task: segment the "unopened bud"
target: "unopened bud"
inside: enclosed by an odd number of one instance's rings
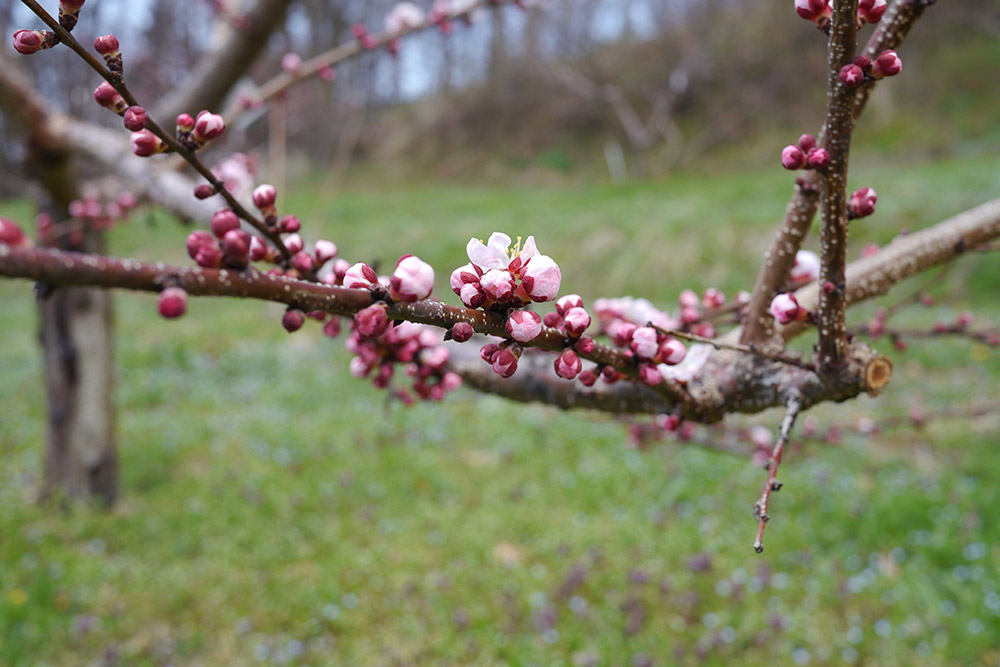
[[[356,313],[354,317],[358,332],[361,336],[369,338],[375,338],[385,333],[389,325],[385,304],[377,303],[363,309]]]
[[[109,82],[102,82],[94,92],[93,97],[98,104],[121,115],[129,107],[121,95]]]
[[[459,322],[452,326],[451,331],[451,337],[455,342],[462,343],[467,341],[474,335],[474,330],[472,326],[465,322]]]
[[[518,363],[518,356],[509,348],[505,348],[497,352],[493,358],[492,366],[494,371],[503,378],[511,377],[516,371]]]
[[[715,288],[708,288],[703,295],[702,302],[703,307],[708,310],[721,307],[725,304],[725,294],[721,291]]]
[[[406,255],[399,260],[390,279],[390,286],[392,297],[407,302],[411,302],[427,298],[431,294],[435,275],[432,267],[418,257],[411,255]]]
[[[787,324],[798,319],[801,310],[796,299],[793,294],[788,293],[775,296],[770,306],[770,311],[773,317],[781,324]]]
[[[339,316],[334,315],[324,323],[322,330],[325,335],[332,338],[338,336],[342,329],[341,321]]]
[[[640,379],[645,385],[654,386],[660,384],[663,380],[662,375],[656,366],[651,364],[641,364],[639,370]]]
[[[261,237],[254,235],[251,239],[251,243],[249,256],[252,261],[260,261],[269,259],[271,255],[270,250],[266,242]]]
[[[861,85],[864,81],[864,73],[861,67],[854,64],[850,64],[843,67],[839,73],[839,80],[848,88],[855,88]]]
[[[542,327],[542,319],[536,312],[521,310],[516,310],[509,315],[506,324],[506,329],[513,339],[522,343],[526,343],[534,339],[540,334]]]
[[[806,164],[806,156],[799,146],[793,145],[788,145],[781,151],[781,162],[783,167],[787,170],[797,170],[803,168]]]
[[[567,310],[563,319],[563,326],[567,334],[572,337],[580,337],[589,326],[591,322],[591,318],[588,312],[582,307],[576,306]]]
[[[164,152],[168,149],[167,145],[160,140],[161,139],[147,129],[142,129],[132,134],[130,138],[131,147],[134,154],[141,157],[147,157]]]
[[[660,344],[656,358],[656,361],[669,365],[675,365],[681,363],[686,356],[686,348],[678,339],[670,338]]]
[[[251,235],[246,231],[239,229],[234,229],[225,233],[223,240],[223,251],[224,259],[227,265],[233,268],[243,268],[247,265],[249,258],[249,252],[252,241]]]
[[[887,9],[887,4],[886,0],[859,0],[858,7],[858,18],[859,22],[875,23],[879,21]]]
[[[863,218],[872,215],[875,211],[877,199],[877,195],[874,189],[869,187],[865,187],[853,192],[848,203],[848,210],[850,218]]]
[[[573,350],[566,350],[554,361],[554,369],[556,374],[560,377],[570,380],[574,379],[582,371],[582,362]]]
[[[279,220],[278,227],[279,231],[283,233],[291,233],[298,232],[301,228],[300,220],[295,216],[290,214],[284,216]]]
[[[308,273],[314,269],[314,261],[312,256],[308,253],[304,251],[300,251],[295,253],[291,259],[291,266],[303,274]]]
[[[215,187],[208,184],[200,184],[194,188],[194,196],[201,201],[217,194]]]
[[[378,284],[378,277],[374,270],[369,266],[361,261],[349,267],[343,278],[343,283],[344,287],[355,289],[366,289]]]
[[[172,286],[166,288],[160,292],[158,302],[158,309],[161,316],[168,319],[178,318],[186,312],[188,294],[185,290],[179,287]]]
[[[807,168],[821,170],[826,168],[830,163],[831,157],[828,151],[822,148],[813,148],[807,155]]]
[[[223,239],[229,231],[239,229],[240,226],[239,219],[233,211],[227,208],[216,211],[211,217],[210,228],[214,236],[219,239]]]
[[[574,348],[580,355],[588,355],[592,353],[596,345],[592,337],[582,337],[574,344]]]
[[[273,185],[267,184],[262,184],[253,190],[252,197],[255,206],[262,211],[268,211],[273,210],[276,200],[276,190]]]
[[[306,317],[302,310],[295,309],[288,309],[283,316],[282,321],[282,325],[288,333],[292,333],[300,329],[305,324]]]
[[[177,133],[181,135],[189,133],[194,129],[195,123],[195,119],[188,114],[182,113],[177,116],[176,121],[176,127]]]
[[[321,266],[330,260],[336,257],[338,250],[336,244],[331,241],[325,240],[317,240],[314,245],[314,251],[317,263]]]
[[[106,57],[109,56],[119,55],[120,47],[119,42],[115,35],[109,34],[110,35],[98,36],[94,41],[94,48],[99,54]]]
[[[0,244],[7,245],[13,247],[25,247],[29,245],[29,241],[19,226],[12,221],[4,218],[0,218]]]
[[[894,76],[900,73],[902,69],[902,62],[895,51],[888,50],[881,53],[874,61],[872,67],[872,75],[876,78],[880,79],[885,77]]]
[[[796,11],[802,18],[813,22],[819,25],[826,19],[832,16],[832,9],[827,0],[795,0],[794,5]]]
[[[16,51],[24,55],[30,55],[48,47],[45,33],[34,30],[21,29],[16,31],[13,36],[13,45]]]
[[[203,112],[198,115],[194,126],[193,137],[198,143],[203,144],[219,137],[225,131],[225,122],[221,115]]]
[[[144,128],[148,118],[147,114],[144,108],[139,106],[131,106],[126,109],[123,116],[124,126],[132,132],[136,132]]]

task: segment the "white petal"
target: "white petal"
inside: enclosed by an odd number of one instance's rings
[[[533,236],[529,236],[524,243],[523,248],[520,254],[522,261],[526,261],[539,254]]]
[[[488,247],[477,239],[471,239],[467,245],[467,253],[472,263],[484,270],[498,268],[505,268],[508,262],[505,253],[499,254],[492,248]]]

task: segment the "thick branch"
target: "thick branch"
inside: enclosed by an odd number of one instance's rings
[[[777,290],[786,283],[795,260],[795,256],[808,232],[818,206],[818,173],[809,170],[802,177],[787,207],[785,216],[766,253],[753,288],[746,321],[742,331],[741,342],[763,344],[770,340],[774,333],[774,321],[767,309]],[[898,48],[924,10],[934,0],[894,0],[865,47],[864,53],[873,58],[884,50]],[[853,115],[855,122],[859,118],[876,83],[873,79],[859,88],[854,101]],[[824,138],[825,130],[820,130],[820,139]]]
[[[820,284],[830,288],[821,290],[818,312],[818,352],[817,366],[823,373],[834,373],[843,356],[847,347],[844,292],[848,222],[846,187],[850,144],[853,127],[854,90],[841,82],[838,75],[842,67],[851,62],[855,53],[857,0],[835,0],[828,50],[828,101],[826,115],[824,145],[831,158],[829,166],[820,172],[820,199],[821,221],[820,239],[821,261]]]
[[[847,306],[884,294],[894,285],[933,266],[945,263],[980,244],[1000,236],[1000,198],[959,214],[932,227],[898,237],[875,254],[852,262],[847,268],[845,298]],[[819,288],[815,283],[799,289],[795,295],[800,305],[808,309],[815,309],[819,300]],[[808,325],[796,322],[782,327],[781,336],[788,340],[802,333]]]

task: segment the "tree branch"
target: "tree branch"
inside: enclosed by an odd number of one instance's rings
[[[753,289],[740,341],[745,344],[765,344],[773,338],[775,329],[773,317],[769,314],[769,305],[777,290],[786,283],[797,253],[808,232],[818,206],[818,173],[809,170],[800,178],[786,211],[785,216],[766,252]],[[933,4],[933,0],[894,0],[869,40],[864,53],[873,58],[883,51],[898,48],[926,7]],[[854,101],[853,117],[856,122],[866,106],[867,101],[877,82],[873,80],[858,88]],[[826,131],[822,128],[818,136],[823,140]]]
[[[763,552],[763,535],[766,524],[769,520],[768,505],[771,493],[780,489],[782,485],[776,478],[777,471],[780,464],[784,449],[788,442],[792,428],[802,407],[798,400],[793,399],[787,404],[786,414],[781,423],[778,440],[775,444],[768,462],[768,474],[760,499],[754,504],[753,513],[758,522],[758,530],[753,549],[758,553]]]
[[[827,288],[820,291],[818,319],[817,369],[828,374],[835,372],[847,347],[844,293],[848,220],[846,187],[853,117],[855,91],[842,83],[838,76],[842,67],[852,61],[856,47],[857,13],[857,0],[835,0],[828,49],[828,101],[826,114],[824,146],[830,155],[830,164],[820,172],[820,198],[821,220],[820,240],[821,258],[820,284]]]

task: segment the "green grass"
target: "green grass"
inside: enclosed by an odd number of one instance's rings
[[[388,664],[634,665],[643,653],[657,664],[858,663],[888,665],[995,664],[1000,660],[1000,465],[997,416],[900,429],[870,438],[847,432],[840,446],[807,445],[788,454],[763,556],[753,555],[750,512],[763,475],[742,459],[669,443],[642,453],[628,448],[627,426],[607,417],[510,404],[462,390],[442,404],[403,408],[346,372],[348,353],[311,326],[289,338],[280,328],[281,308],[269,304],[193,301],[185,319],[165,324],[148,295],[122,294],[116,298],[119,435],[123,477],[122,501],[113,511],[36,505],[45,412],[29,285],[3,282],[0,286],[0,608],[0,665],[96,664],[116,656],[123,665]],[[426,183],[361,188],[328,200],[308,181],[289,198],[308,232],[336,240],[346,258],[392,261],[413,251],[437,266],[439,290],[464,256],[465,240],[499,230],[535,237],[564,267],[564,285],[586,297],[632,293],[671,304],[681,288],[746,289],[789,192],[789,179],[770,160],[722,174],[687,172],[657,183],[500,188]],[[1000,193],[994,155],[983,149],[948,160],[894,165],[876,153],[852,155],[852,185],[872,184],[880,193],[878,214],[854,225],[852,251],[945,217]],[[905,413],[913,402],[931,407],[997,399],[1000,358],[959,341],[934,341],[893,356],[897,375],[883,397],[816,409],[822,423],[849,426],[857,417]],[[1000,323],[995,258],[980,255],[963,259],[935,291],[940,299],[931,316],[945,320],[970,307],[982,323]],[[151,227],[140,220],[111,234],[115,254],[182,261],[184,229],[160,219]],[[755,420],[773,426],[773,412]],[[26,219],[24,208],[2,212]]]

